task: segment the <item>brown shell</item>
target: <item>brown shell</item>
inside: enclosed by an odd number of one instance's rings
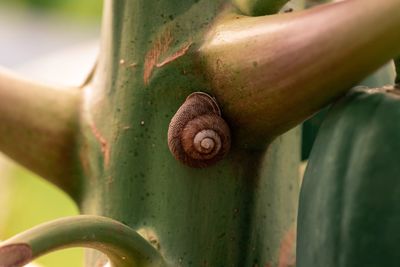
[[[169,126],[168,133],[168,141],[169,149],[176,159],[185,164],[192,167],[199,168],[210,166],[223,158],[225,154],[229,151],[231,138],[230,137],[230,131],[228,126],[221,116],[220,110],[215,100],[210,96],[204,93],[197,92],[189,95],[172,119]]]

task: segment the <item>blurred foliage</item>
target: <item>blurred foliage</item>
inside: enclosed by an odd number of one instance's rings
[[[78,215],[77,207],[67,195],[51,184],[20,167],[0,157],[0,208],[1,212],[0,219],[0,240],[4,240],[41,223],[65,216]],[[83,258],[83,251],[80,249],[69,249],[49,254],[49,255],[39,258],[36,262],[42,266],[51,267],[55,266],[60,267],[82,266]]]
[[[67,0],[69,1],[61,0],[2,0],[0,3],[5,4],[11,6],[15,6],[19,8],[24,8],[34,10],[50,12],[86,20],[89,19],[97,19],[101,17],[103,1],[99,0],[86,0],[82,1],[78,0]]]

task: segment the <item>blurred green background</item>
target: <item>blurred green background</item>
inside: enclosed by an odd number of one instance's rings
[[[52,185],[1,156],[0,161],[0,239],[4,240],[14,235],[41,223],[65,216],[78,214],[77,206],[62,192]],[[41,258],[36,261],[40,266],[52,267],[54,266],[61,267],[82,266],[83,254],[82,250],[78,249],[71,249],[50,254]]]
[[[60,15],[64,15],[73,18],[79,18],[83,20],[93,19],[97,19],[101,16],[102,6],[102,0],[86,0],[82,1],[78,0],[0,0],[0,4],[4,6],[11,6],[22,9],[26,9],[31,11],[48,12],[52,12]]]
[[[86,57],[75,58],[70,56],[78,51],[82,56],[87,49],[93,50],[93,45],[87,46],[83,49],[68,49],[90,42],[97,44],[102,6],[102,1],[98,0],[0,0],[0,64],[31,78],[29,75],[40,70],[46,75],[46,70],[45,61],[53,65],[58,61],[62,62],[62,67],[58,68],[61,73],[65,72],[65,84],[71,84],[71,74],[64,70],[68,64],[64,57],[73,58],[75,62],[71,63],[72,68],[82,62],[89,66],[85,69],[79,66],[79,71],[83,72],[81,80],[86,74],[93,62]],[[0,240],[4,240],[14,235],[39,224],[58,218],[78,214],[78,209],[69,197],[52,185],[8,159],[0,153]],[[68,249],[58,252],[52,253],[39,259],[29,266],[52,267],[74,267],[83,265],[83,249]],[[61,79],[52,74],[53,83]]]

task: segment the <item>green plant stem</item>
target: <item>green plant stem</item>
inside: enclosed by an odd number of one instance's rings
[[[13,159],[56,185],[74,197],[78,194],[78,181],[79,171],[75,162],[75,135],[77,128],[80,94],[79,89],[61,88],[55,88],[26,81],[3,69],[0,70],[0,150]]]
[[[2,243],[0,247],[0,266],[7,267],[12,267],[22,266],[28,262],[51,251],[72,247],[84,247],[96,249],[106,254],[113,266],[120,267],[135,267],[166,266],[166,265],[159,253],[144,239],[135,231],[127,226],[108,218],[90,215],[83,215],[64,218],[40,225],[24,232]]]
[[[344,93],[352,86],[389,60],[400,53],[400,35],[396,32],[400,26],[400,1],[396,0],[379,1],[373,0],[349,0],[336,3],[323,5],[303,11],[264,17],[248,17],[231,14],[223,15],[216,21],[200,51],[207,72],[211,82],[212,91],[222,105],[223,112],[237,131],[243,142],[257,147],[267,139],[271,139],[296,125]]]

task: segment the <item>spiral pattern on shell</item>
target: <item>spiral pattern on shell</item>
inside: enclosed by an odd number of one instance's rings
[[[178,110],[172,119],[169,126],[168,133],[168,141],[169,149],[176,159],[185,164],[192,167],[199,168],[210,166],[223,158],[230,149],[230,131],[228,125],[221,116],[220,110],[215,100],[207,94],[200,92],[195,92],[188,96],[186,100]]]

